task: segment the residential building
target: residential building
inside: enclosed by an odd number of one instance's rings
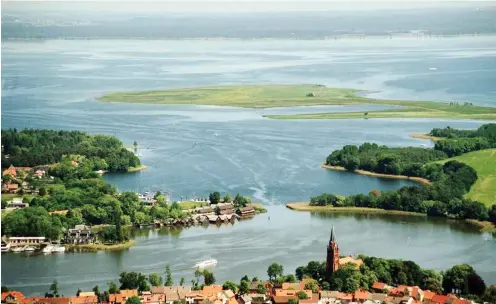
[[[19,190],[19,185],[16,183],[9,182],[7,183],[3,183],[2,186],[2,192],[6,193],[10,193],[13,194],[18,192]]]
[[[385,283],[376,281],[376,282],[373,283],[372,288],[374,290],[378,292],[383,292],[387,290],[389,286]]]
[[[10,165],[10,167],[8,169],[4,170],[2,176],[11,175],[12,177],[16,177],[17,176],[17,172],[16,168],[12,165]]]
[[[20,209],[24,208],[29,207],[29,203],[23,203],[23,199],[21,198],[15,198],[8,204],[7,208],[18,209]]]
[[[259,282],[250,282],[250,294],[258,294],[258,287],[260,284],[264,286],[267,292],[267,295],[271,295],[272,293],[273,286],[271,282],[267,281],[262,282],[258,281]]]
[[[84,225],[76,225],[73,229],[69,229],[66,234],[64,239],[66,244],[93,244],[96,238],[95,235],[88,226]]]
[[[355,302],[363,303],[364,302],[371,299],[371,296],[369,292],[368,291],[358,290],[356,291],[355,292],[353,298]]]
[[[2,292],[1,295],[1,302],[4,303],[21,303],[24,298],[25,298],[23,294],[21,292],[17,291],[10,291],[8,292]]]
[[[119,293],[115,294],[110,294],[109,297],[109,304],[120,304],[125,303],[127,299],[134,296],[138,296],[138,292],[135,288],[134,290],[120,290]]]
[[[93,292],[93,295],[81,295],[81,293],[77,296],[70,297],[71,304],[98,304],[99,302],[98,298]]]
[[[61,297],[59,298],[40,298],[33,302],[33,303],[38,304],[72,304],[71,299],[72,298],[66,297]]]

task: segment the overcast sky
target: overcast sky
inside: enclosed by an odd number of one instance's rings
[[[222,1],[200,0],[185,0],[179,1],[175,0],[137,1],[102,0],[73,1],[65,0],[53,1],[33,0],[29,1],[19,0],[2,1],[2,11],[17,10],[44,11],[81,11],[124,12],[157,12],[180,11],[186,12],[213,11],[242,11],[246,12],[255,11],[266,11],[335,10],[355,10],[393,8],[411,8],[445,6],[464,6],[475,7],[496,6],[496,1],[483,1],[467,0],[463,1],[443,0],[419,1],[404,0],[386,1],[364,0],[323,0],[319,1],[297,0],[271,0],[267,1],[261,0],[226,0]]]

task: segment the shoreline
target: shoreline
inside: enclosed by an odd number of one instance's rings
[[[145,170],[148,168],[146,165],[141,165],[137,167],[129,167],[126,172],[129,173],[137,172]]]
[[[430,140],[434,142],[436,142],[443,139],[441,137],[437,137],[426,134],[414,133],[412,134],[410,134],[409,137],[417,139],[423,139]]]
[[[136,245],[136,241],[133,239],[122,243],[110,245],[101,244],[93,244],[71,245],[65,245],[67,251],[72,252],[76,252],[81,251],[86,252],[109,251],[118,251],[127,249],[135,245]]]
[[[310,206],[308,202],[292,202],[284,204],[286,207],[294,211],[313,212],[319,212],[342,213],[357,213],[380,214],[400,215],[421,216],[427,216],[427,214],[406,211],[396,210],[389,210],[377,208],[357,207],[345,207],[323,206]]]
[[[429,216],[426,214],[406,211],[396,210],[387,210],[378,208],[356,207],[345,207],[323,206],[310,206],[308,202],[291,202],[285,204],[286,208],[294,211],[301,212],[317,212],[340,213],[369,214],[396,215],[418,216],[425,217]],[[471,219],[465,219],[464,222],[472,226],[480,232],[496,233],[496,225],[488,221],[482,221]],[[447,219],[454,221],[460,221],[457,219]]]
[[[333,166],[327,165],[323,162],[322,167],[323,168],[335,171],[345,171],[362,175],[373,177],[392,179],[408,180],[428,185],[433,184],[428,180],[424,178],[418,177],[411,177],[403,175],[382,174],[369,171],[361,170],[348,171],[346,168],[339,166]]]

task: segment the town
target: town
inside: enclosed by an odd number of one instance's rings
[[[148,277],[149,285],[144,275],[135,273],[121,273],[120,279],[121,287],[119,291],[115,283],[109,282],[109,290],[101,293],[96,285],[92,291],[83,291],[79,290],[75,296],[59,296],[57,281],[52,284],[44,297],[39,296],[25,297],[20,291],[10,290],[2,285],[2,303],[19,304],[182,304],[316,304],[472,304],[477,302],[458,296],[455,292],[462,292],[455,288],[450,292],[444,294],[422,289],[418,286],[399,285],[393,286],[383,282],[375,281],[367,288],[361,286],[355,291],[342,292],[338,290],[331,290],[328,283],[320,284],[313,278],[297,273],[298,282],[294,274],[283,276],[283,266],[273,262],[266,271],[270,280],[263,281],[256,277],[250,280],[245,274],[238,285],[230,280],[221,285],[215,285],[215,276],[207,269],[197,268],[195,272],[196,280],[192,279],[192,286],[184,286],[184,278],[181,278],[180,286],[173,286],[172,276],[169,265],[166,266],[165,285],[162,285],[162,277],[156,274],[152,274]],[[344,257],[340,256],[339,247],[333,226],[327,250],[327,258],[325,266],[326,276],[331,277],[338,271],[346,268],[355,269],[365,266],[362,259],[350,256]],[[496,286],[490,286],[485,292],[489,294],[496,294]],[[203,275],[204,283],[200,285],[198,280]],[[463,284],[468,283],[461,278]]]

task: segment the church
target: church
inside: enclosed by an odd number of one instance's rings
[[[351,256],[343,257],[341,258],[339,254],[339,247],[337,243],[334,226],[332,226],[330,238],[329,243],[327,247],[327,259],[326,270],[327,276],[331,275],[341,267],[346,264],[350,263],[355,264],[357,268],[363,264],[363,260],[359,259],[355,259]]]

